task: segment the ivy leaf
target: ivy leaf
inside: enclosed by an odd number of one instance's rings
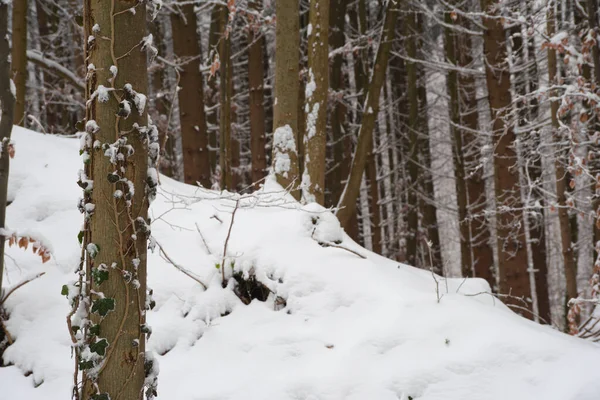
[[[68,297],[69,293],[69,290],[67,285],[63,285],[61,291],[61,295]]]
[[[77,239],[78,237],[79,244],[82,244],[83,242],[84,235],[84,231],[80,231],[78,234]]]
[[[104,269],[94,268],[92,270],[92,276],[95,284],[98,285],[102,284],[104,281],[108,280],[108,271]]]
[[[91,400],[110,400],[110,397],[108,393],[103,393],[99,394],[96,394],[92,396],[91,395]]]
[[[89,360],[84,360],[86,361],[80,361],[79,364],[79,369],[81,370],[85,370],[93,368],[94,366],[93,362]]]
[[[100,299],[94,300],[91,311],[103,317],[107,315],[109,312],[114,310],[115,306],[115,300],[112,298],[104,298]]]
[[[109,345],[108,341],[106,339],[102,338],[94,343],[90,344],[90,351],[94,352],[103,357],[106,353],[106,349]]]
[[[107,175],[107,178],[110,183],[116,183],[120,180],[120,176],[119,175],[114,173],[111,173]]]
[[[92,336],[99,336],[100,332],[100,325],[98,324],[94,324],[96,325],[91,326],[88,331],[88,334]]]

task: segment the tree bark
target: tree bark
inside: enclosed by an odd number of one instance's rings
[[[392,43],[395,33],[395,26],[397,18],[397,2],[390,0],[387,6],[383,28],[377,53],[368,93],[365,102],[363,118],[358,137],[358,141],[349,176],[338,205],[337,216],[342,226],[347,230],[351,216],[355,213],[357,200],[360,190],[360,186],[368,155],[372,151],[373,143],[373,132],[379,108],[379,98],[382,86],[385,80],[387,66]]]
[[[264,177],[267,166],[265,148],[266,143],[265,134],[264,81],[264,63],[263,65],[264,52],[262,36],[260,34],[260,25],[256,26],[251,25],[249,28],[248,39],[248,69],[249,91],[250,124],[251,160],[251,178],[256,190],[260,187],[259,183]],[[262,1],[254,1],[250,2],[250,7],[258,12],[262,9]]]
[[[217,85],[217,81],[215,76],[209,76],[207,84],[206,104],[208,109],[207,116],[207,126],[209,134],[209,139],[210,149],[209,156],[211,171],[211,177],[214,177],[216,174],[218,158],[217,153],[218,149],[217,136],[217,132],[219,128],[218,114],[219,92]],[[219,52],[218,46],[221,35],[220,16],[220,12],[221,6],[216,5],[212,8],[211,17],[211,22],[209,30],[208,53],[212,60]]]
[[[276,5],[276,11],[277,21],[276,25],[275,92],[273,124],[274,131],[273,146],[273,164],[277,182],[284,188],[290,189],[292,193],[298,200],[300,196],[296,188],[299,184],[298,175],[299,170],[297,152],[298,144],[296,138],[298,130],[299,55],[299,6],[297,0],[277,0]]]
[[[562,253],[565,273],[567,302],[571,299],[577,298],[578,294],[577,289],[577,275],[573,249],[571,241],[571,229],[566,196],[567,190],[567,176],[565,165],[567,161],[563,150],[559,149],[559,153],[556,158],[555,166],[557,201]],[[558,84],[558,71],[556,50],[552,48],[548,48],[548,67],[549,83],[551,87]],[[553,135],[554,142],[560,146],[562,139],[560,132],[559,116],[558,115],[559,105],[557,100],[551,100],[551,115]],[[555,10],[556,4],[553,0],[549,2],[547,12],[547,33],[550,38],[556,34],[556,23]],[[551,97],[557,97],[557,89],[551,89]]]
[[[86,37],[96,36],[87,42],[86,57],[90,74],[87,84],[86,132],[90,136],[85,148],[90,157],[90,163],[86,165],[86,175],[93,183],[93,191],[85,190],[86,211],[84,243],[87,255],[88,300],[91,305],[90,321],[99,326],[99,332],[88,325],[85,330],[86,348],[102,357],[102,366],[97,365],[97,369],[82,366],[86,356],[79,351],[80,363],[84,376],[82,400],[91,400],[102,394],[112,399],[141,399],[145,377],[145,334],[143,330],[145,319],[147,234],[139,226],[145,226],[151,189],[156,183],[152,178],[153,165],[149,165],[148,138],[158,140],[154,130],[149,125],[143,95],[147,94],[147,54],[139,49],[146,34],[146,8],[144,3],[133,13],[127,11],[133,6],[129,0],[86,0],[84,4],[84,23]],[[103,355],[91,347],[106,338],[108,344]],[[111,310],[107,303],[99,303],[113,299],[112,311],[102,316],[102,310]],[[98,279],[99,271],[107,271],[106,279]],[[97,36],[96,25],[101,29],[103,39]],[[123,156],[109,157],[112,151]],[[91,290],[102,295],[92,295]],[[99,143],[99,149],[91,143]],[[147,185],[147,180],[154,182]]]
[[[8,38],[8,3],[0,1],[0,108],[2,116],[0,119],[0,142],[2,146],[0,154],[0,228],[5,228],[5,222],[7,202],[7,193],[9,173],[9,158],[7,148],[10,141],[12,129],[14,112],[15,98],[11,90],[10,65],[10,46]],[[0,299],[2,296],[2,281],[4,269],[4,260],[5,236],[0,235]]]
[[[232,170],[232,109],[231,99],[233,95],[233,80],[230,56],[231,52],[231,40],[228,28],[228,18],[229,12],[227,6],[221,6],[220,15],[220,24],[222,35],[220,41],[219,57],[220,61],[220,128],[219,137],[220,149],[219,158],[221,179],[220,184],[221,190],[230,190],[235,189],[233,181]]]
[[[27,58],[26,54],[27,48],[27,24],[28,0],[20,0],[12,2],[13,6],[12,13],[12,75],[16,90],[16,100],[14,112],[14,122],[16,125],[25,126],[25,103],[27,72]]]
[[[308,29],[308,68],[307,85],[305,90],[306,96],[306,130],[304,138],[304,168],[302,178],[303,201],[308,202],[316,202],[321,205],[325,205],[325,180],[327,129],[327,105],[329,85],[329,0],[310,0],[310,13]]]
[[[514,146],[516,139],[513,126],[507,119],[510,115],[512,101],[510,72],[508,68],[505,32],[497,3],[492,0],[481,0],[481,8],[487,14],[483,15],[485,64],[488,98],[492,120],[492,134],[496,204],[497,238],[499,269],[499,290],[501,294],[510,295],[507,301],[508,305],[530,309],[530,303],[526,301],[531,295],[529,279],[527,249],[524,237],[522,203],[520,194],[518,162],[516,150]],[[524,315],[531,318],[531,314]]]
[[[201,61],[201,52],[197,30],[197,19],[193,3],[180,4],[174,4],[176,12],[171,13],[171,20],[173,39],[173,47],[175,55],[183,64],[181,68],[178,96],[183,158],[184,182],[193,185],[198,183],[207,189],[211,187],[211,176],[208,144],[209,144],[204,105],[204,86],[203,77],[200,71]]]

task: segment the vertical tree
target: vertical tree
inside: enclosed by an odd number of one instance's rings
[[[310,0],[310,16],[307,30],[308,40],[308,72],[306,88],[306,130],[304,140],[304,167],[302,179],[303,200],[307,202],[316,202],[324,206],[325,177],[327,126],[327,103],[329,87],[329,11],[330,7],[329,0]]]
[[[343,192],[338,204],[337,216],[343,227],[347,229],[352,216],[356,209],[356,201],[360,191],[360,187],[368,156],[373,146],[373,133],[379,109],[379,98],[386,74],[387,66],[393,39],[395,34],[395,26],[397,18],[397,2],[390,0],[385,11],[385,18],[372,74],[363,108],[364,112],[358,138],[355,155],[352,162],[350,173]]]
[[[10,48],[8,30],[8,3],[0,0],[0,108],[2,117],[0,119],[0,224],[0,228],[5,228],[5,223],[9,169],[9,159],[8,148],[12,130],[15,100],[14,96],[11,89],[10,66]],[[0,235],[0,299],[2,296],[2,281],[4,269],[4,249],[5,237]]]
[[[183,159],[184,181],[190,184],[200,183],[204,187],[211,188],[210,178],[211,174],[208,144],[209,144],[204,105],[204,84],[202,74],[200,70],[201,62],[201,52],[197,30],[197,19],[193,4],[183,0],[179,0],[182,4],[175,3],[171,18],[173,45],[174,52],[182,64],[180,72],[180,78],[178,95]]]
[[[299,66],[299,9],[297,0],[277,0],[276,5],[276,12],[277,20],[276,24],[275,77],[275,91],[273,125],[274,130],[273,145],[273,167],[277,181],[283,188],[294,189],[298,184],[298,165],[296,135],[298,128],[298,102],[299,82],[298,78]],[[299,198],[299,194],[293,190],[294,197]]]
[[[81,209],[85,216],[82,235],[86,259],[86,272],[79,284],[79,305],[90,314],[82,321],[75,316],[70,322],[72,332],[84,331],[82,335],[73,334],[79,369],[83,371],[82,399],[140,399],[145,379],[145,368],[152,369],[145,355],[146,262],[147,236],[149,232],[147,221],[148,204],[156,194],[157,173],[154,167],[158,154],[158,136],[156,127],[148,125],[146,108],[147,76],[147,51],[153,51],[150,36],[146,36],[146,2],[134,4],[121,0],[87,0],[84,4],[84,23],[86,38],[87,81],[86,128],[82,151],[86,162],[78,183],[84,188],[84,198],[81,203]]]
[[[248,73],[250,120],[251,164],[251,179],[258,189],[258,182],[264,178],[266,169],[265,138],[265,119],[264,96],[264,55],[263,38],[260,32],[260,23],[252,23],[252,20],[248,28]],[[250,7],[257,12],[262,11],[262,0],[254,0],[249,3]]]
[[[232,177],[232,129],[232,116],[231,99],[233,95],[233,82],[231,60],[230,61],[231,45],[229,15],[228,7],[221,5],[220,12],[220,24],[222,36],[219,43],[220,75],[220,134],[219,139],[220,147],[219,158],[221,179],[220,186],[222,190],[230,190],[234,189]]]
[[[12,13],[12,36],[13,40],[12,53],[12,75],[16,89],[16,100],[14,114],[14,122],[18,125],[25,126],[25,98],[27,74],[27,58],[26,54],[27,48],[27,24],[28,0],[20,0],[12,2],[13,6]]]
[[[569,215],[567,203],[567,181],[568,177],[565,168],[566,159],[563,149],[559,149],[555,162],[556,188],[562,255],[565,273],[567,301],[578,297],[576,276],[577,278],[576,266],[571,239],[571,231]],[[560,130],[559,116],[558,114],[559,106],[556,89],[551,89],[551,116],[553,140],[559,146],[563,139]],[[556,50],[548,46],[548,68],[549,82],[551,86],[558,86],[558,71]],[[555,13],[556,4],[553,0],[548,3],[547,14],[547,31],[548,37],[552,38],[556,33],[556,20]]]
[[[499,272],[499,290],[501,294],[511,295],[507,303],[523,307],[523,303],[518,303],[515,298],[529,299],[531,295],[528,267],[527,248],[524,235],[522,205],[520,191],[514,128],[508,119],[510,114],[512,101],[510,72],[508,66],[505,32],[500,13],[501,9],[499,3],[493,0],[481,0],[481,7],[484,12],[483,18],[484,34],[483,38],[488,99],[492,120],[492,134],[494,170],[494,182],[496,201],[497,241]]]

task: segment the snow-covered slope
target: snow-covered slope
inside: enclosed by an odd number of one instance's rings
[[[253,274],[273,292],[265,302],[255,300],[245,306],[233,292],[233,282],[222,290],[218,270],[237,197],[194,188],[163,177],[159,196],[152,206],[152,234],[170,258],[208,284],[208,291],[168,263],[156,253],[149,256],[149,283],[158,306],[147,316],[153,331],[148,347],[160,355],[159,400],[339,400],[406,400],[410,398],[422,400],[533,400],[596,400],[600,398],[600,348],[522,319],[488,294],[472,295],[489,290],[483,280],[438,280],[440,301],[432,273],[389,261],[358,246],[342,232],[334,216],[318,206],[301,206],[286,197],[270,182],[265,193],[241,199],[228,242],[226,273]],[[4,353],[4,362],[11,366],[0,368],[0,400],[63,400],[70,396],[73,363],[65,320],[68,310],[67,300],[60,294],[62,285],[72,280],[79,253],[77,235],[83,219],[75,207],[80,191],[75,181],[80,164],[77,140],[45,136],[15,128],[16,156],[12,163],[7,227],[48,242],[54,258],[44,265],[37,256],[16,248],[9,248],[5,284],[10,287],[42,271],[47,274],[16,291],[5,304],[11,316],[6,324],[16,342]],[[340,248],[320,246],[318,242],[336,242],[362,256]]]

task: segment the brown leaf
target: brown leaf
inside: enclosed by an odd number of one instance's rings
[[[29,238],[24,236],[19,239],[18,244],[19,248],[27,249],[29,244]]]

